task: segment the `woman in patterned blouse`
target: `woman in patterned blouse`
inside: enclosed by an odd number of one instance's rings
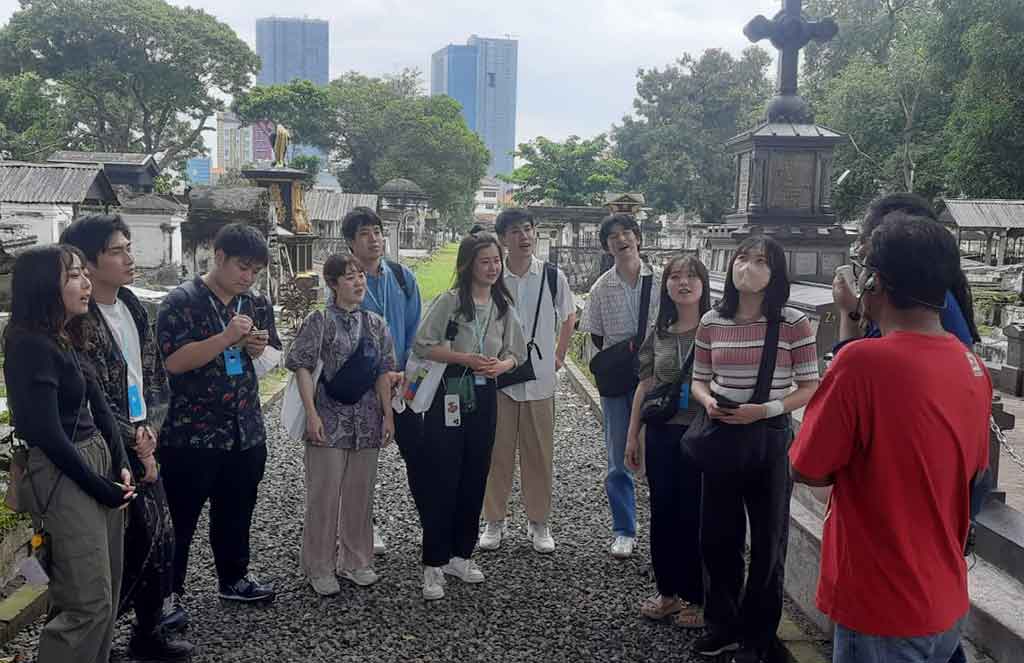
[[[325,310],[312,313],[302,324],[286,360],[286,367],[294,372],[307,416],[305,456],[306,507],[301,558],[302,567],[316,593],[327,596],[341,591],[334,571],[359,586],[369,586],[379,579],[373,568],[372,506],[379,450],[392,442],[394,435],[389,372],[395,368],[394,346],[385,319],[374,313],[359,309],[366,291],[366,277],[360,264],[350,255],[331,255],[324,265],[324,279],[335,295]],[[333,380],[344,367],[344,382],[352,383],[348,374],[355,371],[349,361],[361,362],[358,372],[373,371],[376,381],[350,405],[331,397]],[[319,359],[324,362],[320,381],[314,385],[312,375]]]

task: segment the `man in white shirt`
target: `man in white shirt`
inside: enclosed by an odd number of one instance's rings
[[[557,371],[562,366],[576,321],[574,301],[566,276],[557,267],[533,257],[536,239],[534,219],[527,210],[515,208],[503,211],[496,219],[495,229],[507,252],[503,281],[514,298],[515,308],[525,337],[529,339],[528,352],[535,379],[512,384],[499,390],[497,396],[497,429],[484,502],[485,527],[478,544],[482,550],[495,550],[500,546],[512,483],[517,449],[519,453],[523,503],[528,517],[528,535],[537,553],[552,553],[556,547],[548,523],[551,508],[554,419],[554,395]]]

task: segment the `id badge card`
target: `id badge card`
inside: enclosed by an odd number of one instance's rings
[[[477,386],[482,386],[486,385],[486,377],[477,375],[474,375],[474,384]]]
[[[140,420],[143,415],[142,397],[139,386],[135,384],[128,385],[128,402],[129,418],[133,421]]]
[[[680,388],[678,407],[681,411],[685,410],[688,408],[690,392],[690,383],[683,383]]]
[[[448,394],[444,396],[445,427],[459,427],[461,424],[461,413],[460,400],[458,394]]]
[[[241,354],[241,349],[230,347],[223,352],[227,376],[235,376],[242,375],[244,371]]]

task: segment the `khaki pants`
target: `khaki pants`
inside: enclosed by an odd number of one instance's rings
[[[499,522],[505,518],[512,486],[517,448],[519,453],[522,499],[529,520],[535,522],[547,522],[551,508],[554,419],[554,398],[535,401],[518,402],[498,390],[497,397],[497,427],[484,503],[484,518],[490,522]]]
[[[124,512],[101,505],[60,472],[40,449],[31,449],[27,468],[32,481],[25,480],[26,501],[36,524],[40,524],[41,510],[51,498],[42,524],[50,536],[52,561],[48,572],[50,576],[49,593],[52,619],[46,623],[40,635],[37,662],[42,663],[108,663],[110,654],[122,575]],[[96,433],[91,438],[76,445],[86,464],[100,475],[111,476],[111,459],[108,447],[100,434]]]
[[[378,449],[353,450],[318,447],[307,444],[305,448],[305,468],[306,504],[301,559],[302,570],[311,578],[329,576],[336,571],[355,570],[371,566],[373,559],[372,503],[379,453]]]

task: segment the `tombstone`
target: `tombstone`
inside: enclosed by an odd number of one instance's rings
[[[378,194],[378,207],[377,212],[383,222],[387,239],[387,254],[391,260],[399,260],[399,248],[403,243],[410,248],[415,248],[424,234],[426,214],[429,204],[429,197],[418,184],[408,179],[396,178],[385,183]]]
[[[797,94],[797,69],[800,49],[812,40],[828,42],[839,30],[833,20],[809,21],[802,16],[800,0],[784,0],[782,10],[771,20],[759,15],[746,26],[744,33],[754,42],[767,38],[779,50],[777,95],[768,103],[765,121],[758,126],[731,139],[727,144],[735,164],[733,209],[723,224],[709,224],[701,229],[701,258],[712,271],[725,272],[729,257],[738,244],[752,235],[765,235],[778,240],[785,248],[791,277],[795,280],[831,284],[835,268],[847,262],[849,246],[855,234],[838,225],[831,204],[833,152],[836,146],[846,140],[845,136],[811,122],[807,102]]]

